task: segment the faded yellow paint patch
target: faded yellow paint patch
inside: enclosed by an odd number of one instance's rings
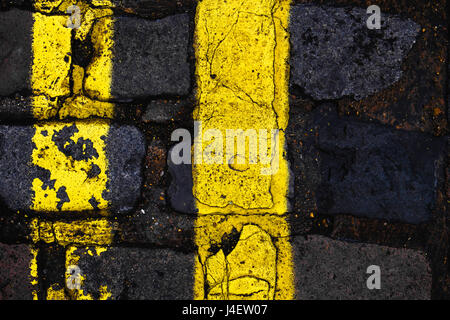
[[[32,99],[33,113],[35,118],[40,119],[45,119],[54,116],[57,112],[57,104],[58,98],[70,95],[69,75],[71,60],[71,30],[65,27],[67,17],[61,16],[49,16],[38,13],[34,13],[33,36],[32,46],[33,56],[33,61],[31,73],[31,85],[34,97]]]
[[[103,198],[106,188],[107,178],[106,171],[108,166],[105,151],[105,141],[109,127],[109,122],[105,121],[94,120],[85,122],[57,123],[58,122],[40,123],[35,125],[36,132],[32,140],[35,145],[32,155],[32,161],[34,165],[49,171],[52,185],[44,185],[44,181],[37,177],[32,182],[33,195],[31,209],[38,211],[71,211],[92,210],[95,203],[97,208],[104,209],[108,208],[108,201]],[[74,159],[70,152],[71,148],[77,150],[78,157]],[[65,135],[63,130],[68,130],[73,134]],[[93,176],[92,172],[97,172]]]
[[[86,254],[91,255],[91,256],[95,254],[99,256],[106,251],[107,251],[107,247],[85,247],[83,248],[75,246],[69,246],[66,252],[66,270],[68,270],[70,266],[77,266],[82,256]],[[80,289],[71,289],[67,288],[69,292],[70,296],[73,300],[94,300],[93,296],[91,292],[86,292],[83,285],[88,276],[85,270],[80,269],[81,273],[80,275],[81,285]],[[112,295],[110,291],[108,290],[107,285],[101,285],[98,290],[99,300],[105,300],[110,299]],[[65,275],[66,279],[66,283],[71,275],[66,272]]]
[[[89,97],[96,100],[107,101],[112,98],[111,94],[112,68],[112,58],[114,17],[105,17],[95,22],[91,35],[95,52],[93,61],[87,68],[84,88]]]
[[[78,245],[108,245],[112,243],[115,231],[117,230],[117,225],[106,219],[96,219],[80,220],[69,222],[62,222],[58,221],[54,222],[48,221],[40,221],[34,218],[30,225],[30,229],[32,230],[32,239],[34,243],[41,241],[48,243],[56,243],[63,246],[71,244]]]
[[[289,225],[284,216],[289,210],[287,198],[289,179],[289,170],[286,156],[284,131],[288,122],[289,35],[287,30],[290,6],[290,0],[231,0],[227,1],[203,0],[197,5],[195,37],[197,90],[198,105],[194,111],[194,119],[200,123],[195,139],[193,162],[193,191],[199,213],[195,226],[196,233],[195,240],[198,250],[195,269],[194,298],[201,299],[292,299],[294,295],[293,267]],[[231,129],[243,129],[239,135],[246,150],[242,151],[231,143],[231,155],[227,147],[228,142],[227,131]],[[254,140],[244,136],[252,131],[258,135]],[[205,158],[216,159],[220,163],[205,163]],[[272,130],[278,130],[279,135],[272,141]],[[241,159],[244,163],[231,162]],[[249,151],[251,144],[252,148],[253,156]]]
[[[289,71],[287,61],[289,54],[289,35],[285,28],[288,24],[289,1],[270,0],[232,1],[223,1],[205,0],[197,6],[195,42],[197,62],[196,71],[198,86],[198,105],[194,112],[194,119],[201,122],[202,126],[201,130],[203,142],[200,152],[203,156],[210,146],[205,135],[209,129],[218,129],[225,138],[227,129],[258,130],[268,130],[266,144],[269,155],[277,154],[276,149],[271,147],[271,129],[280,129],[278,142],[279,149],[278,158],[273,157],[271,163],[264,165],[259,154],[257,163],[250,163],[248,149],[244,156],[247,170],[239,170],[228,164],[231,159],[223,159],[225,164],[199,164],[199,152],[194,150],[194,161],[193,172],[194,186],[193,191],[197,201],[197,207],[202,214],[229,213],[251,214],[256,213],[267,213],[284,214],[288,209],[286,198],[289,176],[286,158],[284,133],[288,120],[288,105],[287,82]],[[272,166],[274,174],[261,174],[264,170]],[[225,153],[223,149],[217,152],[220,156]],[[258,140],[265,137],[258,133]],[[200,141],[197,135],[196,142]]]
[[[196,235],[195,241],[198,248],[198,259],[196,259],[194,293],[194,299],[271,299],[288,300],[294,297],[292,252],[289,240],[290,231],[288,222],[282,217],[275,215],[203,215],[198,218],[195,225]],[[239,239],[231,249],[229,243],[234,243],[230,239],[234,233],[239,233]],[[209,288],[217,288],[209,292],[205,292],[205,278],[208,283]],[[232,249],[226,256],[224,251]],[[219,292],[218,288],[228,289]]]

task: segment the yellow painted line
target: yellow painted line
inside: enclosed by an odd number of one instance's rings
[[[84,1],[62,0],[35,0],[34,5],[38,12],[33,14],[32,47],[33,60],[31,69],[32,109],[35,118],[41,120],[57,117],[62,118],[72,117],[80,119],[92,117],[112,118],[114,114],[114,104],[109,101],[111,97],[113,29],[112,4],[109,0],[94,1],[93,5],[99,5],[103,7],[91,7]],[[105,138],[108,133],[109,123],[104,121],[92,121],[87,123],[39,123],[35,125],[36,132],[32,140],[36,146],[32,155],[32,163],[50,172],[50,179],[55,181],[53,187],[45,186],[39,178],[34,179],[31,189],[34,193],[31,209],[39,211],[93,210],[92,199],[95,199],[96,208],[103,209],[108,208],[108,201],[103,198],[107,180],[106,172],[108,164],[105,152]],[[42,241],[49,243],[55,242],[64,246],[72,244],[107,245],[111,243],[113,238],[113,228],[111,223],[104,219],[79,221],[69,223],[41,221],[34,220],[31,225],[32,237],[35,242]],[[91,39],[94,47],[96,60],[86,69],[72,63],[72,38],[85,41],[92,28]],[[90,141],[96,152],[96,156],[78,161],[62,151],[73,143],[77,144],[84,141]],[[70,5],[77,5],[80,9],[81,24],[79,28],[71,29],[67,27],[68,17],[66,10]],[[71,139],[58,147],[54,140],[61,130],[75,124],[76,130]],[[47,293],[47,299],[66,299],[63,288],[51,285]],[[32,284],[37,281],[37,264],[34,258],[31,269]],[[107,287],[99,289],[101,298],[108,298]],[[94,177],[89,177],[89,171],[95,167],[101,173]],[[61,203],[61,190],[70,201]],[[71,298],[88,298],[79,293]]]
[[[71,61],[71,30],[65,27],[67,18],[63,16],[49,16],[38,13],[34,13],[33,34],[33,40],[32,44],[33,54],[33,60],[31,76],[31,84],[34,97],[32,101],[34,117],[38,119],[47,119],[56,115],[58,106],[57,105],[59,99],[70,94],[69,74]]]
[[[32,50],[33,54],[33,59],[31,75],[31,83],[33,94],[32,102],[33,116],[38,119],[49,119],[57,116],[62,119],[67,117],[86,118],[94,116],[112,118],[114,114],[114,104],[107,101],[111,99],[110,89],[112,77],[113,18],[111,9],[90,7],[85,1],[52,1],[38,0],[33,4],[37,10],[47,14],[34,13]],[[85,71],[81,66],[72,65],[71,45],[72,33],[74,38],[80,40],[86,40],[87,35],[92,28],[91,40],[94,47],[96,59]],[[70,15],[66,11],[71,4],[80,7],[80,27],[72,29],[66,26]],[[108,1],[104,5],[113,6]]]
[[[289,179],[288,163],[286,159],[284,131],[288,122],[288,76],[289,40],[288,27],[290,0],[203,0],[197,5],[195,34],[196,70],[198,88],[197,97],[198,104],[194,112],[194,118],[198,124],[194,150],[193,178],[194,182],[193,190],[199,214],[196,224],[196,243],[199,248],[195,271],[194,298],[199,299],[292,299],[294,295],[292,256],[289,240],[289,225],[283,216],[289,209],[287,198]],[[224,137],[230,129],[243,129],[238,134],[241,138],[252,130],[257,133],[259,144],[250,139],[245,143],[247,151],[244,155],[237,147],[225,147]],[[260,151],[256,162],[248,151],[250,144],[257,145],[259,149],[266,145],[272,161],[264,162]],[[232,247],[226,245],[224,239],[237,232],[239,236]],[[272,145],[271,131],[275,129],[280,129],[277,144]],[[242,164],[229,162],[239,158],[244,160]]]

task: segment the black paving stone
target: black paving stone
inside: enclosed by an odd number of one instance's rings
[[[172,148],[169,152],[168,163],[169,172],[172,178],[170,186],[168,190],[169,199],[171,207],[175,210],[182,213],[196,213],[198,210],[195,205],[195,201],[192,190],[193,186],[192,168],[192,164],[174,164],[171,160],[171,156]]]
[[[20,91],[26,90],[30,90],[30,69],[32,58],[32,50],[31,46],[32,40],[32,28],[33,20],[31,12],[14,9],[8,11],[0,12],[0,96],[8,96]],[[2,111],[3,107],[0,103],[0,114]]]
[[[431,299],[431,284],[432,280],[430,266],[424,253],[407,249],[398,249],[375,245],[352,243],[333,240],[322,236],[311,235],[307,237],[296,237],[293,242],[293,251],[295,271],[296,298],[301,300],[318,299],[345,300],[356,299],[369,300],[385,300],[408,299],[414,300]],[[372,265],[380,266],[381,276],[381,289],[368,290],[367,285],[367,279],[371,276],[367,272],[367,268]]]
[[[190,65],[188,61],[189,33],[189,16],[185,13],[154,21],[150,21],[138,18],[122,17],[117,17],[114,24],[113,77],[111,92],[115,99],[120,100],[138,99],[150,96],[167,95],[188,95],[191,81]]]
[[[122,126],[115,124],[111,124],[106,142],[106,153],[108,160],[108,187],[109,191],[104,198],[110,200],[112,210],[116,212],[123,212],[131,210],[136,204],[139,199],[142,181],[142,167],[145,154],[145,140],[141,132],[135,126]]]
[[[300,86],[305,92],[316,100],[335,99],[349,95],[359,100],[381,90],[386,88],[400,79],[402,75],[401,66],[403,60],[415,42],[420,26],[411,20],[385,14],[382,15],[382,28],[378,30],[369,30],[365,24],[369,16],[363,8],[339,8],[324,6],[320,7],[315,5],[297,5],[292,7],[290,27],[292,48],[291,67],[291,83]]]
[[[397,130],[382,125],[360,122],[344,117],[339,117],[335,111],[326,105],[315,110],[314,125],[318,135],[315,148],[319,151],[321,182],[316,191],[319,213],[332,214],[346,214],[411,223],[420,223],[429,220],[436,200],[436,188],[438,175],[442,168],[445,151],[445,140],[427,134]]]

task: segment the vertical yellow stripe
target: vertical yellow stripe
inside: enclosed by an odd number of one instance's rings
[[[65,27],[67,18],[63,16],[49,16],[34,12],[33,37],[32,43],[33,59],[31,74],[31,85],[34,96],[32,100],[33,112],[34,117],[38,119],[45,119],[53,117],[57,114],[58,108],[57,104],[59,99],[64,96],[69,96],[70,92],[69,75],[71,60],[71,30]]]
[[[34,117],[40,120],[52,118],[57,116],[61,118],[72,117],[80,119],[95,116],[112,118],[114,114],[114,106],[111,102],[113,28],[112,9],[90,7],[85,1],[67,0],[48,1],[44,0],[35,0],[34,5],[36,10],[47,14],[33,13],[32,47],[33,61],[31,69],[32,109]],[[42,180],[36,177],[32,185],[33,196],[31,208],[38,211],[77,210],[86,210],[93,209],[93,204],[100,209],[109,207],[103,193],[106,189],[107,175],[107,160],[105,152],[105,141],[109,128],[109,122],[95,120],[90,122],[58,123],[39,123],[35,125],[36,132],[33,141],[36,146],[32,155],[32,164],[50,172],[51,185],[44,185]],[[56,242],[65,245],[76,242],[78,244],[110,244],[112,240],[112,230],[107,221],[103,220],[98,223],[94,221],[82,221],[66,224],[55,222],[50,231],[46,229],[47,224],[35,222],[31,224],[33,241]],[[72,65],[72,51],[71,44],[72,36],[83,42],[92,27],[91,38],[95,52],[93,61],[86,70],[80,66]],[[81,27],[74,29],[67,28],[68,16],[66,9],[72,5],[77,5],[81,12]],[[88,159],[75,159],[63,149],[77,145],[83,154],[92,145],[96,155]],[[37,281],[37,265],[35,257],[31,266],[32,285]],[[76,128],[70,137],[56,136],[72,125]],[[50,287],[48,294],[50,298],[65,298],[62,294],[51,291],[59,286],[55,285]],[[109,296],[106,288],[100,288],[101,296],[105,298]],[[112,7],[110,1],[103,1],[102,5]],[[56,145],[58,139],[67,140],[62,144]],[[65,193],[63,198],[69,201],[61,201],[61,193]],[[59,225],[61,234],[57,232]]]
[[[286,158],[284,132],[288,122],[288,79],[289,35],[287,31],[290,5],[289,0],[202,0],[197,6],[195,35],[196,63],[196,72],[198,87],[198,104],[193,116],[200,126],[195,140],[193,173],[194,185],[193,190],[199,214],[196,224],[196,243],[199,249],[195,272],[194,294],[196,299],[292,299],[294,294],[292,257],[289,239],[289,226],[283,215],[289,210],[287,198],[289,178],[288,164]],[[250,139],[245,144],[247,152],[239,155],[234,148],[232,158],[226,151],[228,129],[242,129],[241,137],[252,130],[258,134],[257,142],[265,138],[269,154],[275,155],[270,163],[263,163],[259,143],[257,161],[252,163],[249,151]],[[280,151],[277,158],[276,147],[272,148],[270,132],[274,129],[279,129],[278,143]],[[245,163],[232,163],[238,158]],[[267,136],[263,136],[261,129],[267,131]],[[210,163],[213,158],[219,163]]]

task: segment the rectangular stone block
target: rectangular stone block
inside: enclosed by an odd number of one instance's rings
[[[128,211],[134,206],[140,195],[141,178],[141,164],[145,151],[145,141],[139,130],[131,126],[118,126],[105,121],[94,120],[90,121],[40,123],[33,126],[0,126],[0,178],[2,182],[0,189],[0,197],[11,210],[32,210],[40,212],[99,210],[107,209],[116,212]]]
[[[79,289],[74,288],[71,292],[72,297],[76,299],[126,299],[135,300],[148,299],[152,300],[167,299],[193,299],[193,276],[194,255],[165,249],[150,249],[109,247],[85,247],[81,248],[69,247],[66,256],[66,266],[78,266],[82,280]]]
[[[31,300],[37,297],[37,275],[36,254],[36,250],[26,245],[12,245],[0,244],[0,300]]]
[[[375,245],[356,243],[351,243],[334,240],[322,236],[312,235],[305,237],[297,237],[293,239],[293,251],[295,270],[296,298],[302,300],[316,299],[349,300],[358,299],[367,300],[372,299],[395,300],[400,299],[419,300],[431,298],[431,284],[432,280],[430,266],[424,253],[407,249],[399,249]],[[367,282],[373,283],[373,278],[374,272],[367,273],[367,269],[371,266],[378,266],[380,270],[380,289],[368,289]]]

